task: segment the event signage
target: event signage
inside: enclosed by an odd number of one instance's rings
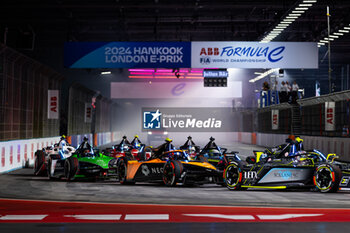
[[[328,131],[335,131],[335,102],[325,102],[325,130]]]
[[[159,130],[170,132],[231,132],[237,130],[237,125],[233,119],[238,119],[236,113],[232,111],[232,108],[142,108],[142,131]]]
[[[227,78],[228,76],[228,71],[225,69],[204,69],[203,72],[203,77],[206,78]]]
[[[85,103],[85,107],[84,120],[85,123],[91,123],[92,121],[92,104],[90,103]]]
[[[190,68],[191,50],[191,42],[67,42],[64,47],[65,51],[65,66],[71,68],[155,68],[159,67],[166,68]]]
[[[66,67],[73,68],[273,68],[290,69],[305,68],[314,69],[318,68],[318,48],[316,43],[312,42],[271,42],[267,43],[255,42],[236,42],[232,41],[222,42],[215,42],[66,42],[64,48],[64,63]]]
[[[59,119],[59,90],[48,90],[48,119]]]
[[[282,68],[284,69],[289,68],[293,69],[298,68],[309,68],[314,69],[318,68],[318,48],[316,43],[308,42],[272,42],[268,43],[252,42],[192,42],[191,51],[191,66],[194,68]]]
[[[273,109],[271,112],[271,118],[272,130],[278,130],[279,128],[279,110],[277,109]]]

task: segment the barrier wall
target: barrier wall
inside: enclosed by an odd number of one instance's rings
[[[60,138],[59,136],[55,137],[43,138],[6,141],[0,142],[0,173],[4,173],[27,166],[33,165],[35,152],[42,149],[42,148],[59,142]],[[97,140],[97,146],[107,144],[121,137],[117,132],[107,132],[96,134]],[[72,146],[77,147],[83,140],[84,136],[88,137],[91,145],[93,144],[93,134],[84,134],[80,135],[73,135],[67,137],[68,141]]]
[[[9,171],[24,167],[24,166],[33,165],[34,161],[34,155],[37,150],[42,148],[53,144],[59,141],[60,137],[52,137],[48,138],[30,139],[8,141],[0,142],[0,151],[1,155],[0,164],[0,173],[9,172]]]

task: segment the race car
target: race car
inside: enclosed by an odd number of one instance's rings
[[[189,156],[190,160],[196,160],[198,155],[200,151],[200,147],[196,145],[193,141],[191,136],[188,136],[187,140],[184,145],[180,146],[181,151],[182,150],[185,150]]]
[[[48,161],[50,156],[67,157],[71,156],[75,151],[75,148],[71,146],[67,143],[62,147],[62,145],[60,148],[61,141],[60,142],[50,146],[46,147],[41,150],[37,150],[35,153],[34,162],[34,175],[40,176],[42,175],[46,175],[47,173]],[[64,141],[64,136],[60,139]]]
[[[151,151],[152,151],[150,147],[146,147],[144,143],[143,145],[138,136],[139,135],[135,135],[134,138],[131,143],[128,140],[126,136],[123,136],[123,138],[121,142],[117,145],[116,145],[111,148],[107,148],[103,153],[107,155],[115,158],[129,156],[127,157],[132,157],[138,160],[146,160],[150,158],[151,156]]]
[[[214,166],[207,162],[195,161],[191,161],[186,151],[180,150],[172,150],[159,152],[163,148],[167,145],[159,147],[159,148],[158,153],[154,153],[148,161],[139,161],[123,157],[119,158],[118,165],[118,176],[120,184],[133,184],[136,182],[153,182],[162,181],[167,186],[174,186],[178,184],[199,184],[212,182],[212,178],[221,175]]]
[[[211,137],[210,137],[210,141],[208,143],[200,152],[198,156],[198,158],[207,161],[212,164],[218,169],[223,171],[230,161],[239,161],[240,159],[237,151],[233,151],[228,153],[226,148],[221,148],[215,144],[215,138]]]
[[[349,188],[350,172],[350,162],[336,161],[337,156],[333,154],[326,156],[316,149],[310,151],[301,151],[291,156],[287,156],[280,154],[274,157],[268,157],[268,160],[264,159],[246,162],[240,161],[232,161],[225,169],[224,178],[227,188],[231,190],[240,190],[250,188],[279,189],[313,188],[325,193],[328,192],[337,192],[341,188]]]
[[[98,149],[91,148],[91,149],[78,150],[71,156],[67,158],[62,158],[56,155],[50,155],[48,162],[48,177],[51,179],[56,179],[65,178],[69,181],[74,180],[78,178],[85,178],[102,179],[107,178],[116,177],[116,159],[112,157],[101,154]]]

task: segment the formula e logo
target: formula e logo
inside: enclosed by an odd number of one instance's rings
[[[156,112],[151,112],[147,111],[143,112],[143,128],[146,129],[160,129],[161,127],[161,117],[162,113],[158,111],[160,110],[158,108]]]
[[[146,176],[148,176],[150,173],[150,171],[147,165],[145,164],[143,164],[141,168],[142,173]]]
[[[211,63],[211,59],[208,57],[201,57],[200,59],[200,63],[203,64],[210,64]]]
[[[252,179],[257,178],[257,172],[255,171],[248,171],[244,172],[244,178],[247,179]]]

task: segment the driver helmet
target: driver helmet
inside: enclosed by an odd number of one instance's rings
[[[84,135],[83,141],[86,142],[88,141],[88,138],[85,136]]]
[[[211,155],[220,154],[220,151],[217,149],[211,149],[207,152]]]
[[[64,135],[62,135],[60,139],[63,140],[65,140],[66,136]]]
[[[168,138],[166,138],[165,141],[170,143],[171,141],[172,143],[172,139]]]
[[[303,142],[303,139],[299,138],[301,137],[297,137],[296,136],[295,141],[299,142],[297,143]]]
[[[139,136],[137,135],[135,135],[134,138],[139,138]]]

